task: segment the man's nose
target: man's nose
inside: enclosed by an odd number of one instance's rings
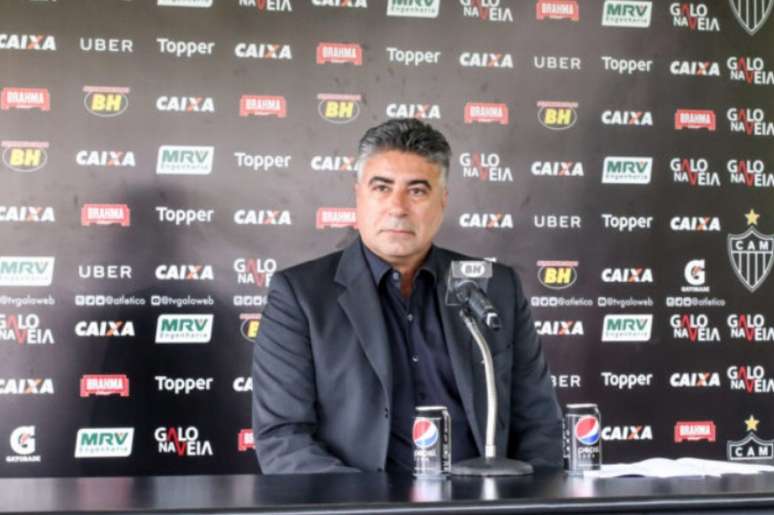
[[[404,216],[407,212],[407,208],[408,196],[406,192],[398,190],[394,190],[389,198],[389,211],[391,215],[396,216]]]

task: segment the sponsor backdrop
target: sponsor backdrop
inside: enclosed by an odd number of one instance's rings
[[[366,128],[392,117],[416,117],[431,122],[448,136],[455,153],[450,173],[450,204],[438,244],[512,265],[522,276],[562,403],[598,402],[605,462],[660,456],[772,460],[774,456],[774,312],[774,235],[774,26],[771,0],[699,2],[596,0],[164,0],[5,1],[0,26],[0,240],[0,476],[257,472],[250,427],[251,351],[273,272],[347,245],[356,236],[352,189],[355,143]]]

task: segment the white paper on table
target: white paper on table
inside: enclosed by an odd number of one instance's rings
[[[761,472],[774,472],[774,466],[743,463],[735,463],[727,461],[698,459],[694,458],[682,458],[675,460],[663,458],[652,458],[643,461],[627,464],[617,464],[603,465],[600,470],[592,471],[584,471],[584,477],[599,478],[608,478],[628,476],[634,476],[664,478],[696,476],[711,476],[718,477],[724,474],[755,474]]]

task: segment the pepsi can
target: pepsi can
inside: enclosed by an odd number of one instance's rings
[[[442,477],[449,474],[451,467],[451,422],[449,413],[447,408],[443,406],[417,406],[412,432],[414,447],[414,475],[421,478],[436,477]]]
[[[586,404],[568,404],[563,421],[565,469],[571,474],[581,474],[587,470],[599,470],[602,462],[601,437],[601,417],[600,412],[596,404],[588,403]]]

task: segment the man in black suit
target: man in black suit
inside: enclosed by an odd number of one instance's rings
[[[486,402],[484,369],[479,352],[458,314],[459,307],[446,306],[446,278],[452,260],[472,259],[431,244],[440,227],[448,197],[446,185],[451,150],[442,133],[415,119],[392,120],[368,130],[360,142],[355,189],[359,238],[346,249],[274,274],[253,355],[253,428],[258,459],[263,473],[302,473],[386,470],[412,472],[412,425],[415,405],[444,405],[452,417],[452,462],[483,455]],[[549,372],[520,281],[512,268],[495,264],[487,293],[501,316],[501,331],[483,330],[493,354],[499,412],[495,435],[497,454],[541,465],[562,466],[561,416]]]

